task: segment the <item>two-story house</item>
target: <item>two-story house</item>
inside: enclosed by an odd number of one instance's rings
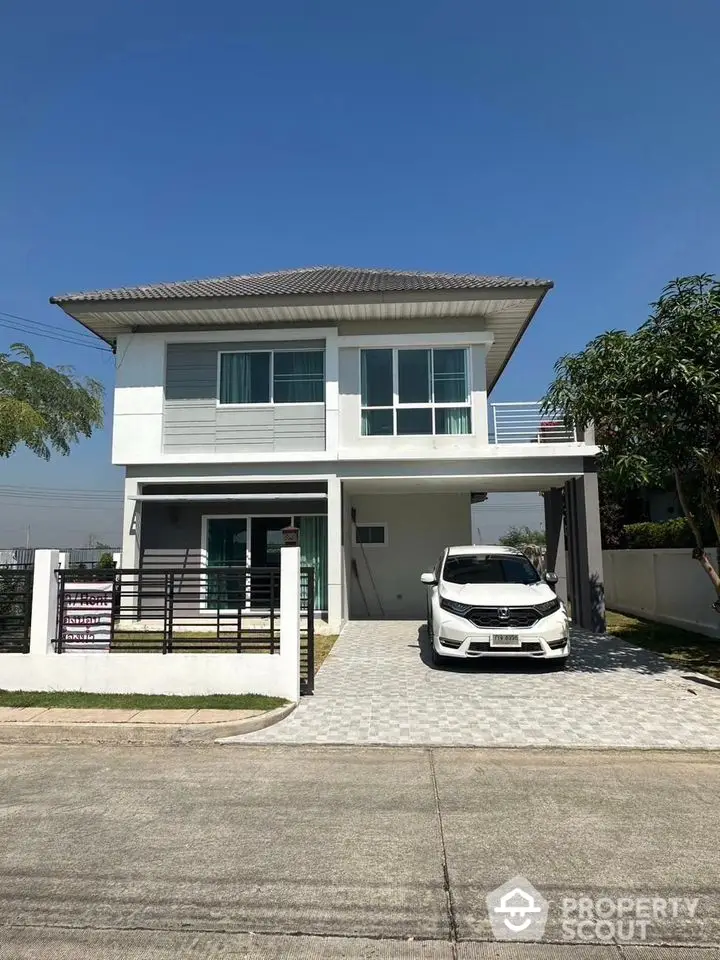
[[[538,280],[329,267],[97,291],[54,297],[51,301],[115,348],[116,368],[113,427],[113,462],[125,467],[123,567],[244,565],[264,568],[278,563],[282,528],[299,526],[303,561],[314,566],[317,580],[316,607],[334,631],[347,619],[423,617],[426,603],[419,573],[432,567],[444,545],[471,542],[471,501],[492,490],[544,492],[550,556],[564,583],[565,535],[569,558],[567,577],[576,621],[595,630],[602,627],[602,581],[594,458],[598,449],[554,419],[540,416],[538,404],[494,405],[488,417],[488,397],[552,283]]]

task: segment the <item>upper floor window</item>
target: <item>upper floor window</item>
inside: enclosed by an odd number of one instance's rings
[[[363,436],[406,435],[449,435],[470,434],[472,429],[466,348],[440,348],[436,349],[369,349],[361,351],[361,431]]]
[[[324,399],[324,351],[310,350],[277,351],[220,352],[219,365],[219,404],[257,404],[322,403]]]

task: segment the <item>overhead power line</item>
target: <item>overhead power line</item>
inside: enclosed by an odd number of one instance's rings
[[[0,311],[0,327],[15,330],[21,333],[40,338],[101,351],[105,353],[111,353],[110,347],[91,342],[95,338],[88,334],[66,331],[56,327],[16,315]]]
[[[74,336],[91,340],[98,339],[92,334],[83,330],[73,331],[62,331],[55,325],[0,310],[0,316],[25,323],[35,327],[47,329],[50,333],[56,333],[60,332],[65,333],[70,336]]]
[[[57,489],[8,486],[0,487],[0,501],[32,504],[40,506],[46,503],[50,506],[61,504],[67,506],[76,504],[81,507],[123,505],[123,493],[107,490],[89,490]]]

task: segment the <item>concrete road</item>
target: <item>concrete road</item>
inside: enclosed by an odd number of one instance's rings
[[[18,960],[159,960],[172,957],[325,958],[555,960],[718,958],[720,939],[720,755],[707,753],[528,751],[393,748],[16,746],[0,746],[0,958]],[[604,943],[564,942],[562,899],[584,897],[610,905],[619,898],[653,898],[666,905],[645,929],[647,942],[675,944],[675,948],[653,948],[621,941]],[[524,875],[551,904],[543,943],[527,946],[494,942],[485,904],[486,894],[518,874]],[[571,926],[577,936],[607,936],[608,928]],[[684,897],[697,901],[692,919],[683,911]],[[670,909],[671,898],[681,898],[678,916]]]

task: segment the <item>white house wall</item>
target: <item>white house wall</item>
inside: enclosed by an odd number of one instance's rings
[[[350,494],[346,522],[351,524],[345,533],[351,569],[347,570],[349,619],[388,618],[423,618],[426,613],[426,588],[420,583],[420,574],[432,568],[444,548],[452,544],[468,544],[472,542],[470,499],[469,494],[436,492],[408,494]],[[348,513],[354,509],[356,523],[385,524],[388,542],[383,546],[357,546],[354,542],[354,530]]]
[[[405,323],[398,332],[355,334],[360,325],[348,322],[346,336],[334,328],[305,327],[299,328],[138,333],[120,335],[117,342],[115,402],[113,432],[113,463],[129,466],[142,464],[279,463],[334,461],[361,458],[384,460],[408,457],[441,460],[466,455],[485,456],[488,449],[486,359],[492,336],[480,329],[453,329],[472,326],[478,319],[462,317],[445,328],[438,321]],[[359,351],[364,347],[410,347],[465,346],[470,352],[472,434],[467,436],[361,437]],[[207,376],[202,396],[192,396],[192,362],[209,358],[211,367],[219,349],[287,347],[293,345],[325,345],[326,393],[325,405],[257,405],[257,409],[223,409],[217,405],[217,388]],[[178,395],[179,376],[189,378],[187,396]]]
[[[720,618],[711,605],[717,599],[712,584],[689,548],[669,549],[607,550],[602,553],[606,604],[608,609],[675,626],[720,640]],[[718,557],[713,555],[716,566]]]

